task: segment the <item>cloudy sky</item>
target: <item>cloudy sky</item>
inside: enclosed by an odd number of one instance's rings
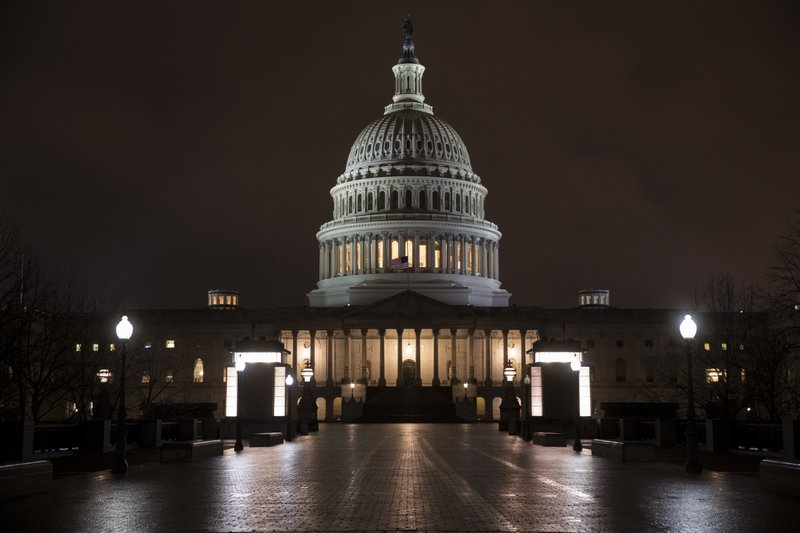
[[[774,235],[789,225],[800,196],[800,2],[512,2],[294,2],[283,5],[264,2],[31,3],[5,1],[0,8],[0,209],[20,219],[27,243],[49,264],[103,291],[110,303],[124,307],[201,307],[209,288],[239,288],[245,307],[304,305],[317,280],[317,228],[333,216],[329,190],[344,167],[351,143],[391,100],[394,84],[391,68],[401,55],[403,16],[412,14],[418,58],[427,67],[423,89],[436,114],[456,128],[468,147],[473,166],[488,189],[487,217],[501,228],[501,280],[517,305],[575,306],[579,288],[611,288],[613,304],[626,307],[671,307],[685,305],[692,288],[711,272],[727,272],[742,282],[761,282],[770,261]]]

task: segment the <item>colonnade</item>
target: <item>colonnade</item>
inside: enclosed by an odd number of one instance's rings
[[[412,272],[434,272],[477,276],[499,280],[499,241],[461,234],[435,233],[393,234],[388,232],[379,234],[373,233],[330,239],[321,242],[319,246],[319,280],[342,276],[391,272],[391,260],[401,257],[408,257],[408,270]]]
[[[394,385],[430,385],[435,386],[459,383],[466,380],[490,386],[502,383],[503,371],[512,356],[519,378],[527,360],[526,351],[538,337],[536,330],[514,329],[471,329],[445,328],[439,329],[401,328],[387,329],[361,328],[329,330],[295,330],[282,332],[282,339],[292,347],[291,364],[297,369],[301,369],[306,358],[315,370],[315,381],[322,377],[326,386],[354,382],[381,386]],[[404,363],[413,362],[413,374],[404,373]],[[396,345],[387,348],[387,339]],[[387,369],[393,366],[394,370],[389,377]],[[377,380],[374,369],[375,362],[378,368]],[[319,351],[314,348],[318,344],[324,349]],[[377,353],[370,354],[375,347]]]

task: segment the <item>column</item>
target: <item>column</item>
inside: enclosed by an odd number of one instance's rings
[[[494,254],[494,271],[495,279],[499,280],[500,279],[499,268],[499,243],[495,243]]]
[[[451,377],[450,384],[452,385],[458,382],[457,375],[457,329],[450,329],[451,337]]]
[[[379,363],[380,369],[380,375],[378,383],[379,387],[386,387],[385,370],[385,329],[379,329],[380,343],[380,359]]]
[[[357,264],[356,262],[357,256],[356,252],[358,239],[356,238],[350,238],[350,268],[348,274],[353,275],[357,273]]]
[[[493,385],[491,374],[491,330],[488,329],[484,330],[485,339],[485,373],[484,384],[488,387]]]
[[[403,350],[402,343],[403,329],[397,329],[397,385],[399,386],[403,384],[402,367],[402,352]]]
[[[477,240],[479,239],[472,237],[470,246],[472,258],[472,268],[471,275],[476,276],[478,273],[478,247]]]
[[[370,240],[370,268],[369,272],[374,274],[377,270],[377,236],[374,234],[372,234]]]
[[[447,259],[447,255],[450,251],[450,248],[447,244],[447,235],[439,236],[439,240],[441,247],[441,251],[438,256],[441,257],[442,265],[442,272],[446,273],[448,267],[450,263]]]
[[[419,257],[419,236],[416,232],[413,237],[413,259],[414,263],[413,272],[419,272],[419,263],[420,265]]]
[[[334,387],[333,353],[333,337],[334,333],[331,329],[326,332],[327,337],[326,352],[326,368],[327,372],[326,387]]]
[[[481,267],[482,273],[481,271],[483,277],[491,277],[489,273],[490,271],[489,266],[487,260],[488,256],[487,251],[487,247],[490,246],[490,242],[483,238],[482,243],[481,250]]]
[[[339,239],[334,239],[332,243],[333,252],[331,257],[332,263],[332,277],[339,276],[339,250],[340,252],[339,243]]]
[[[470,383],[474,380],[474,348],[473,344],[474,338],[474,330],[470,329],[467,337],[468,341],[467,360],[468,370],[467,379]]]
[[[315,350],[315,338],[316,330],[309,330],[310,340],[310,353],[309,358],[312,369],[316,369]],[[311,379],[311,383],[312,387],[316,386],[316,372]]]
[[[382,265],[383,263],[383,272],[387,272],[389,269],[389,264],[390,258],[389,258],[391,247],[391,239],[388,233],[383,233],[383,251],[382,249],[383,258]]]
[[[524,380],[525,375],[527,375],[526,364],[527,364],[526,341],[526,330],[524,329],[519,330],[520,336],[520,342],[521,346],[520,359],[520,367],[522,376],[521,377],[521,381]]]
[[[368,380],[366,372],[367,370],[367,339],[368,329],[361,329],[361,381],[364,385],[368,385]]]
[[[350,331],[346,329],[343,331],[344,335],[344,354],[343,358],[344,364],[344,370],[343,383],[348,384],[353,380],[350,374]]]
[[[433,375],[432,386],[440,386],[439,371],[439,355],[438,350],[440,329],[433,329]]]
[[[421,359],[420,355],[421,349],[421,329],[414,329],[415,337],[415,360],[416,368],[415,385],[420,386],[422,385],[421,376]]]
[[[405,236],[401,234],[402,235],[398,235],[398,257],[401,257],[405,255]]]
[[[467,238],[463,235],[460,236],[462,265],[459,273],[466,275],[470,274],[469,273],[468,264],[468,249],[467,251],[468,242]]]
[[[427,238],[427,267],[430,272],[435,272],[435,242],[436,236],[430,233]]]
[[[319,280],[324,279],[324,244],[320,242],[319,247],[319,258],[318,262],[319,274]]]
[[[298,330],[291,330],[292,338],[292,366],[296,373],[299,371],[298,367],[297,352]]]
[[[508,332],[507,328],[502,330],[503,340],[503,372],[508,365]],[[505,379],[505,375],[503,374],[503,379]]]

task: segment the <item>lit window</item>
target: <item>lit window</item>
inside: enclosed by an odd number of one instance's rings
[[[174,349],[175,347],[175,340],[166,340],[165,344],[167,349]]]
[[[105,384],[109,382],[112,376],[111,370],[107,369],[101,369],[97,372],[97,376],[100,382]]]
[[[740,376],[741,381],[742,383],[746,382],[746,373],[745,369],[741,369]]]
[[[80,352],[82,349],[82,345],[80,343],[76,343],[75,346],[75,350],[76,352]]]
[[[710,351],[711,347],[710,348],[710,343],[704,343],[704,350],[706,351]]]
[[[144,343],[144,348],[147,349],[151,349],[152,347],[152,343],[149,341],[148,341]]]
[[[713,368],[706,368],[706,383],[715,383],[719,382],[725,378],[725,373],[719,369]]]
[[[167,370],[165,374],[165,379],[167,383],[172,383],[174,380],[174,372],[170,369],[171,370]]]
[[[99,350],[99,344],[97,343],[93,343],[92,346],[92,351],[94,352],[98,352]]]
[[[202,358],[196,358],[194,362],[193,375],[193,383],[202,383],[204,375],[203,362]]]
[[[226,298],[226,304],[230,306],[232,302],[232,297],[229,295],[227,295]]]
[[[113,343],[109,344],[109,351],[113,352],[114,350],[115,352],[115,345],[116,344]]]
[[[726,351],[727,351],[727,343],[721,343],[721,350]]]
[[[147,372],[143,372],[141,378],[141,383],[144,384],[149,384],[150,382],[150,376]]]
[[[745,349],[745,346],[742,342],[739,346],[739,350],[742,351],[746,350]]]
[[[234,295],[233,298],[233,305],[236,306],[238,305],[238,297]]]

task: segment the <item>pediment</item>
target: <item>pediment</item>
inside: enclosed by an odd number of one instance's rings
[[[353,309],[342,317],[343,322],[352,327],[369,324],[373,327],[384,324],[392,328],[401,325],[409,327],[437,327],[441,324],[469,320],[468,308],[464,306],[453,306],[416,292],[410,290],[406,290],[369,305]]]

